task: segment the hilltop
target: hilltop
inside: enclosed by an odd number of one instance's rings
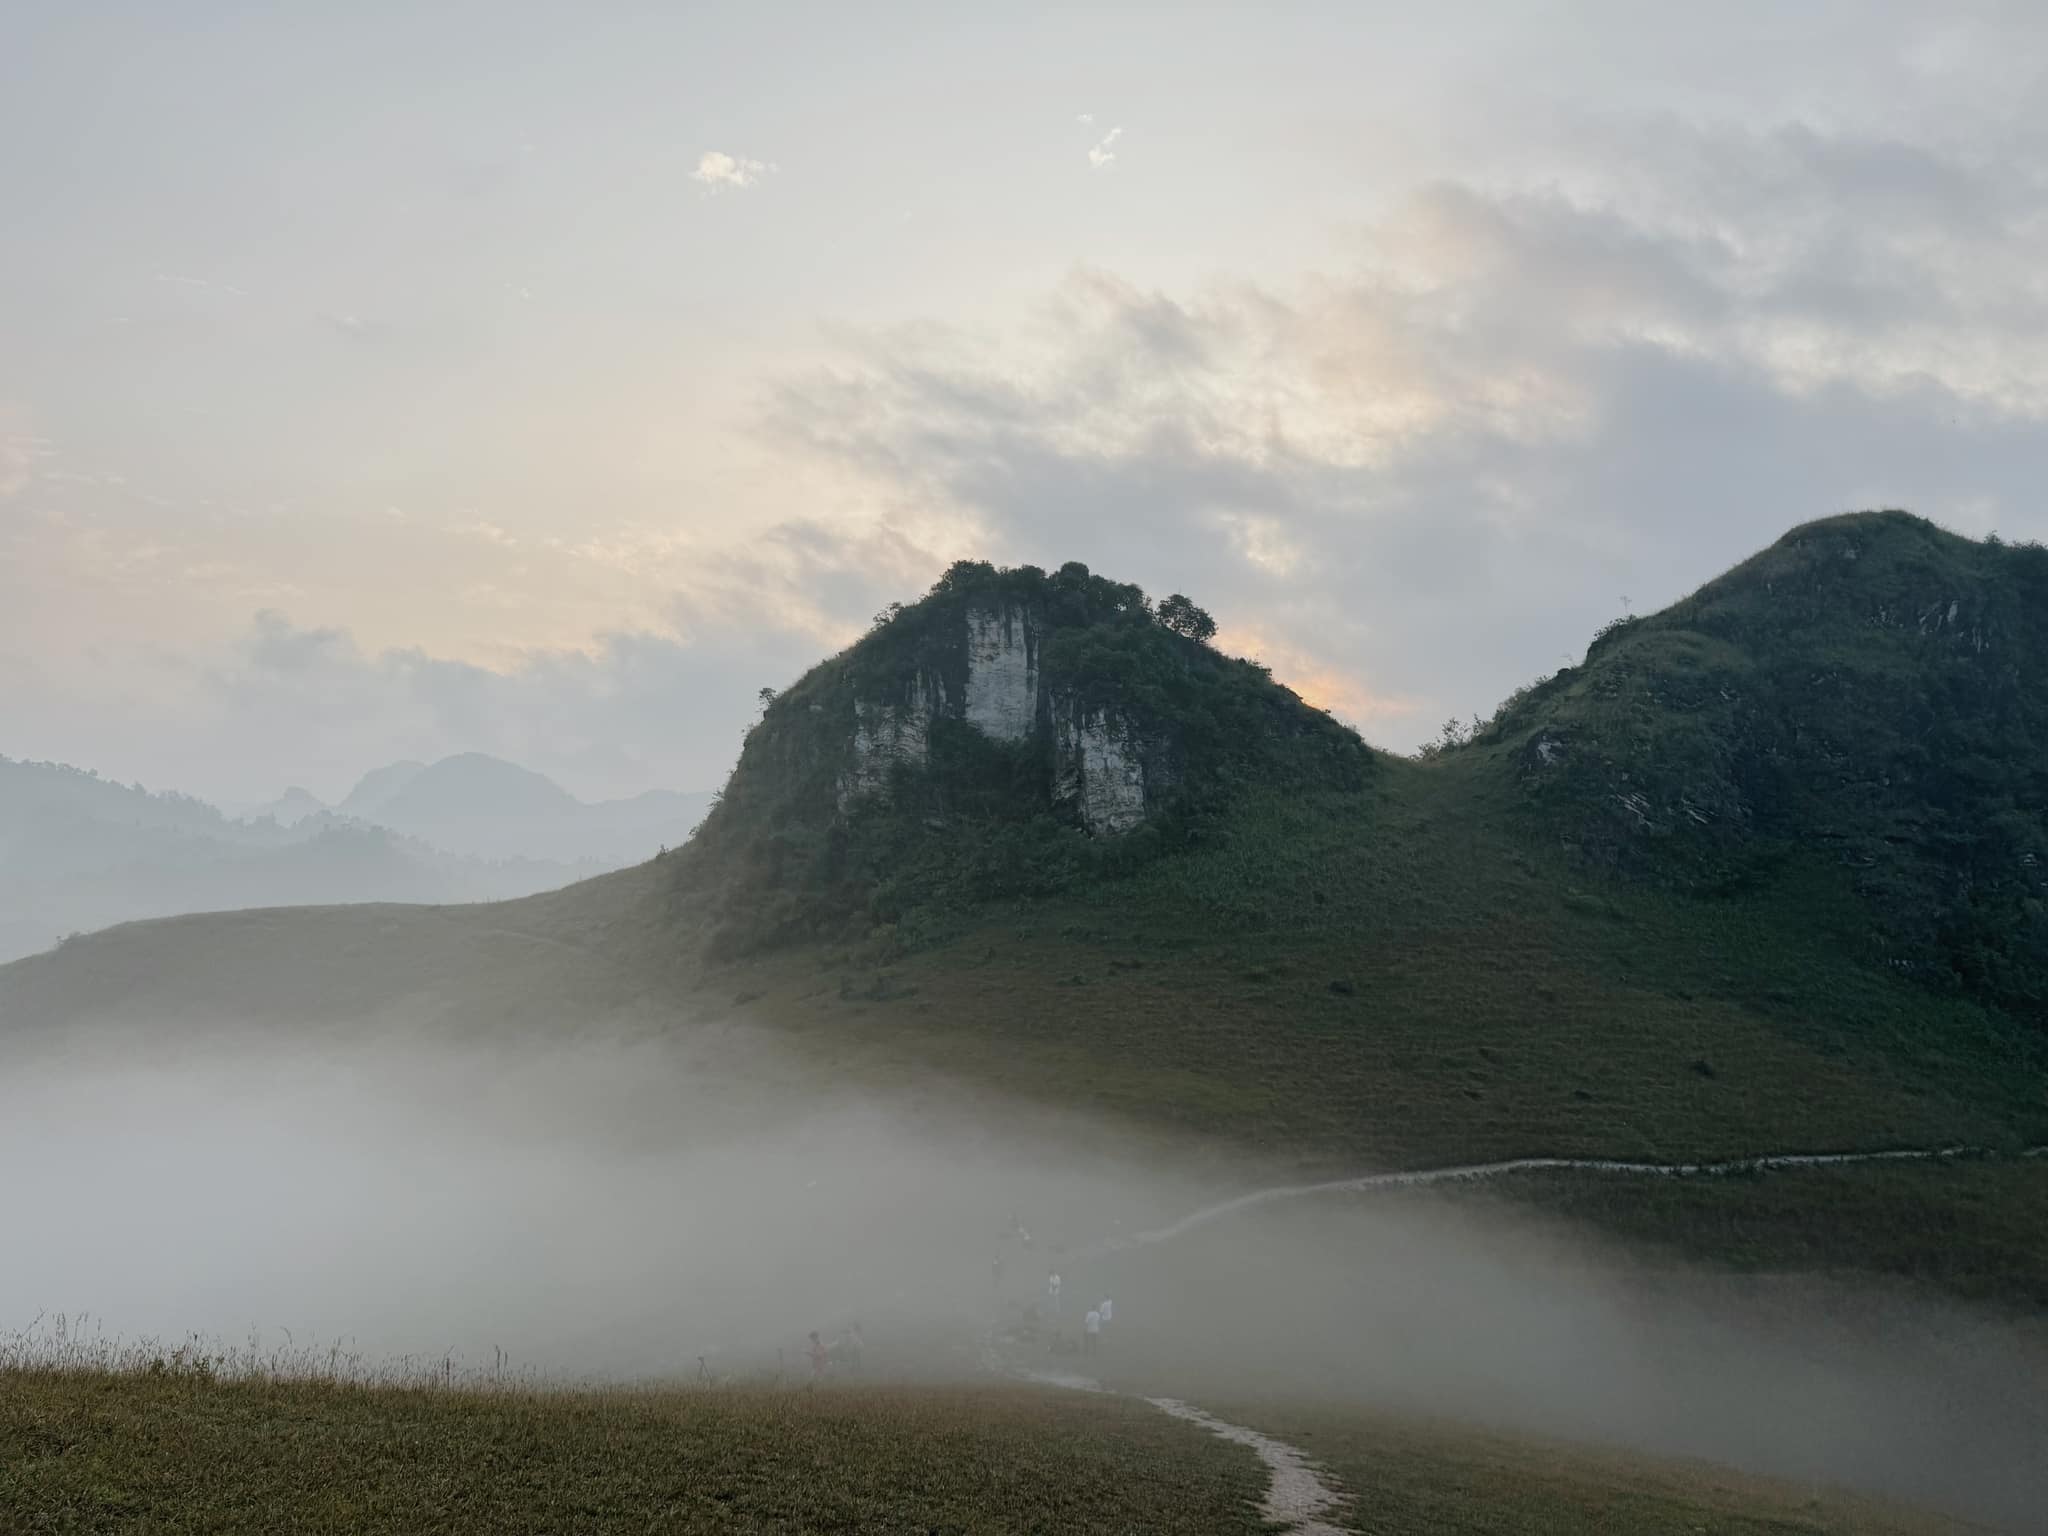
[[[959,562],[916,605],[893,605],[864,639],[767,701],[718,804],[676,864],[683,925],[710,924],[708,954],[724,958],[800,941],[858,936],[877,924],[929,939],[979,903],[1051,895],[1192,848],[1247,789],[1361,791],[1375,760],[1357,736],[1273,681],[1265,667],[1212,649],[1213,619],[1178,593],[1154,607],[1138,587],[1106,580],[1076,562],[1054,572]]]
[[[1803,526],[1665,612],[1605,629],[1580,665],[1518,694],[1464,748],[1529,797],[1533,822],[1587,860],[1696,894],[1731,896],[1768,883],[1795,859],[1834,871],[1872,911],[1864,958],[1940,989],[1978,996],[2020,1013],[2048,1018],[2048,588],[2048,548],[1968,542],[1902,512],[1842,516]]]

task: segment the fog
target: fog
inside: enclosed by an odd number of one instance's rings
[[[488,1365],[502,1349],[516,1365],[561,1378],[634,1379],[773,1371],[779,1349],[794,1374],[805,1333],[863,1327],[868,1372],[886,1377],[986,1371],[991,1336],[1043,1302],[1047,1267],[1062,1269],[1065,1330],[1103,1292],[1117,1301],[1106,1375],[1222,1402],[1265,1391],[1430,1412],[1513,1428],[1715,1458],[1763,1472],[1864,1487],[2018,1525],[2048,1500],[2048,1355],[2038,1330],[1873,1286],[1747,1282],[1649,1267],[1550,1225],[1408,1193],[1263,1206],[1143,1247],[1129,1239],[1253,1182],[1099,1128],[992,1105],[934,1084],[895,1099],[820,1083],[814,1069],[751,1037],[579,1039],[573,1047],[436,1046],[386,1033],[308,1047],[226,1035],[175,1054],[119,1041],[0,1058],[1,1333],[52,1313],[91,1314],[109,1334],[342,1347],[373,1362],[408,1356]]]

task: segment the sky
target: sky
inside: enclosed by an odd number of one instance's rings
[[[1808,518],[1901,505],[1970,535],[2048,536],[2048,8],[2027,4],[1385,4],[926,6],[385,3],[305,7],[0,0],[0,751],[246,804],[298,783],[331,800],[379,763],[481,749],[527,763],[588,798],[720,783],[763,686],[784,686],[961,557],[1091,568],[1210,608],[1221,640],[1395,751],[1577,657],[1599,624],[1664,605]]]

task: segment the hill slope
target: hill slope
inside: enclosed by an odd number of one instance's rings
[[[600,991],[680,1021],[767,1025],[852,1075],[936,1074],[1323,1166],[1541,1153],[1733,1156],[1766,1148],[2048,1141],[2048,1042],[2024,990],[2040,965],[2037,870],[2022,858],[1952,861],[1955,832],[1996,822],[2009,851],[2039,838],[2040,630],[2027,605],[2039,552],[1972,545],[1911,519],[1882,515],[1815,524],[1675,608],[1596,642],[1584,665],[1512,702],[1477,742],[1422,762],[1380,757],[1252,668],[1162,624],[1136,591],[1084,573],[964,567],[773,702],[705,829],[684,849],[638,871],[501,908],[383,917],[380,939],[310,915],[283,948],[263,941],[264,915],[106,934],[84,951],[0,971],[0,1020],[27,1025],[149,1011],[174,977],[181,1011],[228,1010],[260,984],[267,1017],[363,1018],[423,997],[437,1016],[487,1017],[503,989],[474,970],[480,931],[528,946],[527,986],[557,952],[578,977],[563,1003]],[[1917,902],[1954,902],[1961,890],[1998,968],[1902,966],[1914,941]],[[1932,572],[1956,589],[1926,629],[1873,622]],[[1920,756],[1936,725],[1984,760],[1962,777]],[[1880,757],[1875,790],[1849,795],[1838,779],[1864,753]],[[1766,623],[1791,570],[1799,602]]]
[[[1841,870],[1874,912],[1866,957],[1940,987],[2048,1018],[2048,600],[2048,549],[1971,543],[1900,512],[1843,516],[1804,526],[1664,613],[1613,627],[1593,645],[1584,663],[1511,700],[1468,750],[1499,758],[1540,809],[1539,822],[1589,855],[1657,881],[1704,893],[1731,893],[1797,857]]]

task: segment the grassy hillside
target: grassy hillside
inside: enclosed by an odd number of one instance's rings
[[[1844,516],[1806,525],[1665,612],[1604,631],[1583,663],[1511,700],[1468,749],[1529,796],[1534,826],[1648,881],[1733,898],[1800,860],[1836,871],[1868,907],[1871,921],[1849,937],[1867,962],[2037,1018],[2048,1017],[2048,586],[2048,548],[1969,542],[1901,512]]]
[[[706,975],[700,996],[797,1037],[848,1068],[942,1069],[1039,1098],[1160,1123],[1322,1166],[1432,1162],[1533,1153],[1732,1157],[1771,1146],[1856,1148],[1963,1141],[2011,1145],[2048,1137],[2048,1069],[2038,1028],[2005,1013],[1864,964],[1842,938],[1868,920],[1853,891],[1826,870],[1792,864],[1734,900],[1645,886],[1517,836],[1510,817],[1472,814],[1500,792],[1475,759],[1428,766],[1391,763],[1367,795],[1259,798],[1240,805],[1195,851],[1128,876],[1044,900],[984,908],[951,943],[899,954],[889,936],[858,945],[780,953]]]
[[[0,1524],[62,1536],[123,1532],[304,1533],[551,1533],[861,1531],[1255,1532],[1264,1471],[1252,1454],[1130,1400],[1011,1388],[569,1393],[449,1391],[11,1371],[0,1375]]]
[[[1744,1476],[1719,1466],[1491,1434],[1453,1423],[1418,1421],[1336,1407],[1257,1401],[1220,1410],[1314,1454],[1353,1494],[1349,1528],[1379,1536],[1436,1536],[1436,1532],[1494,1536],[1746,1536],[1955,1536],[1980,1527],[1853,1495]]]
[[[1031,1389],[906,1387],[581,1393],[373,1388],[120,1374],[0,1372],[0,1517],[37,1532],[379,1533],[880,1531],[1256,1532],[1266,1473],[1253,1454],[1133,1399]],[[1345,1526],[1371,1532],[1621,1531],[1900,1536],[1961,1530],[1949,1522],[1831,1492],[1797,1489],[1708,1467],[1477,1434],[1454,1426],[1417,1426],[1355,1412],[1258,1403],[1245,1419],[1308,1449],[1357,1494]]]
[[[2048,1141],[2048,1013],[2030,1002],[2041,964],[2045,652],[2040,551],[1972,544],[1895,513],[1811,524],[1669,611],[1603,635],[1581,665],[1511,701],[1474,740],[1418,762],[1375,755],[1253,669],[1161,624],[1134,590],[1085,575],[965,569],[774,701],[698,840],[641,869],[500,907],[245,915],[133,926],[0,971],[0,1018],[10,1030],[103,1016],[256,1016],[273,1023],[407,1016],[500,1030],[559,1031],[609,1009],[682,1029],[726,1020],[773,1029],[842,1079],[947,1091],[954,1082],[1141,1126],[1233,1165],[1326,1171],[1543,1153],[1681,1158],[1963,1142],[2006,1149]],[[1092,838],[1051,800],[1037,743],[992,743],[959,721],[936,721],[926,768],[897,770],[888,796],[842,810],[833,794],[857,700],[953,667],[952,628],[972,594],[1015,593],[1047,606],[1041,666],[1064,687],[1119,701],[1172,748],[1176,785],[1141,832]],[[1797,1256],[1796,1232],[1727,1239]]]

